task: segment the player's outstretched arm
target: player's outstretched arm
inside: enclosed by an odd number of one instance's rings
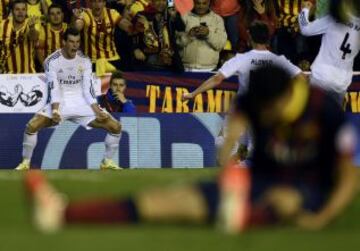
[[[192,99],[197,95],[202,93],[206,91],[214,88],[220,84],[225,78],[225,77],[222,73],[218,73],[211,77],[207,80],[195,90],[193,92],[186,94],[183,95],[183,100],[187,100]]]
[[[316,20],[312,22],[309,21],[309,17],[310,9],[308,8],[303,8],[298,17],[298,21],[300,29],[302,35],[309,36],[319,35],[325,33],[331,22],[331,18],[330,16],[326,16],[322,18]]]
[[[301,227],[315,230],[320,229],[329,224],[334,219],[343,212],[343,211],[350,203],[352,201],[358,190],[359,180],[357,168],[353,165],[353,154],[356,144],[354,139],[356,136],[353,128],[347,125],[341,129],[337,139],[337,145],[340,152],[341,152],[338,158],[336,173],[335,172],[336,178],[334,188],[323,208],[316,214],[305,213],[297,218],[297,224]]]
[[[327,225],[340,214],[353,199],[357,190],[358,184],[358,174],[356,168],[354,167],[350,158],[344,158],[339,164],[338,180],[334,190],[331,195],[326,204],[320,212],[316,214],[306,213],[299,215],[296,222],[298,226],[307,229],[313,230],[317,230],[321,229]]]

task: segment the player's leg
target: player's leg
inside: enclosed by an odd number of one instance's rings
[[[119,224],[141,222],[164,223],[186,223],[199,224],[207,222],[207,210],[206,203],[200,192],[196,186],[187,185],[185,186],[180,186],[157,188],[144,191],[130,198],[114,200],[96,199],[86,201],[70,202],[66,208],[65,213],[65,223],[69,224],[80,223],[90,223]]]
[[[105,147],[104,157],[100,167],[102,169],[109,169],[114,170],[121,169],[112,159],[116,151],[118,151],[120,139],[121,139],[121,126],[120,122],[116,120],[111,116],[110,116],[104,121],[99,121],[96,119],[93,121],[88,125],[94,128],[101,128],[106,130],[107,134],[104,141]]]
[[[14,169],[19,170],[28,170],[30,167],[30,163],[33,152],[34,149],[37,143],[37,137],[38,131],[42,129],[42,128],[49,127],[54,125],[51,119],[50,118],[40,114],[37,114],[27,123],[26,128],[24,133],[23,144],[23,148],[22,155],[23,159],[21,163]]]
[[[63,225],[80,223],[115,224],[125,224],[138,222],[171,223],[185,223],[200,224],[207,223],[209,219],[214,216],[213,210],[209,210],[209,203],[205,195],[207,192],[207,197],[212,198],[216,203],[216,194],[213,196],[209,194],[211,189],[203,189],[198,185],[182,185],[146,190],[130,198],[116,199],[94,199],[83,201],[76,201],[67,203],[64,196],[57,192],[41,173],[40,171],[29,172],[24,181],[33,201],[34,209],[34,222],[39,229],[46,232],[51,232],[57,230]]]

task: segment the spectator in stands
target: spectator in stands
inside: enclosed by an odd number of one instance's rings
[[[239,52],[243,52],[247,51],[251,48],[250,41],[250,37],[248,31],[249,26],[255,21],[260,21],[268,25],[269,33],[271,39],[274,35],[276,23],[276,15],[274,6],[272,0],[244,0],[242,3],[242,7],[239,16],[239,21],[238,25],[240,37],[238,46],[236,47]]]
[[[238,19],[238,14],[240,10],[240,0],[226,0],[228,1],[220,0],[212,0],[211,3],[211,10],[222,17],[223,17],[226,31],[228,36],[228,38],[231,43],[232,48],[237,48],[237,45],[239,40]]]
[[[183,16],[186,28],[185,27],[185,32],[181,32],[177,34],[177,43],[181,49],[180,54],[186,70],[191,71],[210,71],[216,68],[217,64],[218,64],[220,51],[224,48],[227,40],[227,36],[224,25],[223,19],[212,11],[210,9],[210,0],[195,0],[193,11]]]
[[[45,58],[46,58],[52,53],[57,50],[61,48],[62,35],[65,31],[67,29],[67,25],[64,21],[64,14],[61,6],[57,4],[52,4],[48,10],[48,22],[41,27],[39,34],[39,39],[37,53],[38,59],[40,63],[44,62]]]
[[[181,18],[180,14],[176,12],[174,8],[168,8],[168,4],[167,0],[153,0],[152,2],[155,13],[151,14],[146,14],[148,24],[144,31],[135,36],[134,37],[134,47],[135,67],[136,69],[155,70],[170,70],[183,73],[184,69],[177,47],[175,37],[175,31],[183,32],[185,29],[185,25]]]
[[[28,16],[31,17],[37,17],[42,19],[42,21],[45,21],[45,17],[47,16],[48,12],[48,8],[52,3],[52,1],[50,0],[27,0]]]
[[[0,23],[7,18],[7,17],[9,13],[9,1],[11,0],[0,0]]]
[[[74,12],[76,19],[74,24],[77,29],[83,32],[82,36],[84,41],[83,48],[84,53],[92,60],[93,66],[98,76],[102,76],[107,72],[112,72],[118,69],[122,69],[122,63],[116,49],[114,37],[114,32],[116,26],[128,32],[133,29],[131,23],[120,15],[116,10],[110,9],[105,7],[106,1],[104,0],[91,0],[90,3],[91,9],[78,10]]]
[[[283,54],[288,58],[294,63],[300,66],[304,70],[310,70],[310,63],[316,55],[312,55],[308,48],[309,39],[306,39],[299,31],[299,26],[297,20],[297,18],[301,10],[301,7],[304,2],[309,1],[315,4],[315,0],[276,0],[276,9],[278,13],[278,28],[276,32],[274,44],[274,50],[279,54]]]
[[[119,55],[121,59],[122,69],[124,71],[129,71],[133,69],[132,64],[132,60],[133,54],[131,49],[130,48],[132,48],[132,37],[126,32],[118,27],[115,27],[114,36],[115,43],[117,52]],[[134,0],[111,0],[106,2],[106,6],[109,8],[115,9],[116,10],[124,16],[128,16],[129,11],[130,7],[134,2]],[[129,48],[125,50],[124,48]]]
[[[110,113],[115,112],[132,113],[136,113],[136,108],[132,101],[126,98],[125,93],[127,85],[126,81],[123,77],[122,73],[119,71],[115,71],[117,72],[112,73],[112,76],[110,80],[110,87],[107,92],[107,93],[98,97],[98,102],[101,107],[105,109]]]
[[[15,74],[20,73],[35,73],[34,54],[35,44],[38,40],[38,32],[35,26],[37,21],[38,20],[34,17],[27,18],[27,2],[24,0],[13,0],[11,12],[12,17],[5,20],[1,23],[0,30],[0,42],[3,48],[2,48],[0,60],[0,71],[3,73]]]

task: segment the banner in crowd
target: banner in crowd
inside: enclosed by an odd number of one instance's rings
[[[188,93],[194,90],[199,86],[207,79],[213,75],[212,73],[185,73],[180,75],[176,75],[172,73],[136,72],[132,72],[124,74],[128,84],[127,91],[127,97],[133,101],[139,112],[160,113],[169,113],[174,112],[178,113],[197,112],[216,112],[218,113],[227,112],[230,106],[232,98],[235,96],[239,85],[237,77],[232,77],[225,81],[217,88],[206,92],[195,97],[194,100],[183,102],[181,98],[183,94]],[[344,106],[348,112],[356,113],[360,113],[360,75],[355,74],[353,78],[353,82],[350,87],[348,92],[345,97],[345,101]],[[110,76],[102,78],[102,92],[105,93],[109,85]]]
[[[113,159],[125,168],[180,168],[189,167],[193,168],[212,167],[216,166],[215,138],[219,133],[223,118],[216,113],[206,114],[150,114],[126,115],[114,114],[121,122],[123,131],[119,151]],[[51,169],[98,169],[103,156],[105,147],[103,143],[106,135],[106,131],[98,129],[87,130],[76,124],[69,122],[65,122],[58,127],[44,129],[39,133],[38,142],[32,161],[32,166],[36,168]],[[12,169],[21,161],[23,133],[26,124],[33,114],[0,114],[0,169]]]
[[[141,112],[158,113],[168,113],[215,112],[220,113],[228,111],[232,99],[236,94],[239,85],[235,77],[225,81],[221,85],[221,87],[214,90],[210,90],[203,94],[197,96],[194,100],[183,102],[181,98],[183,94],[189,93],[202,84],[208,78],[214,73],[190,73],[176,74],[168,72],[128,72],[123,75],[127,81],[127,88],[126,95],[137,107],[137,111]],[[110,76],[102,78],[102,88],[103,94],[108,89]]]
[[[48,99],[48,88],[45,81],[45,74],[0,74],[0,113],[33,113],[38,111],[42,109],[46,103]],[[101,94],[101,80],[94,77],[94,88],[97,95]]]

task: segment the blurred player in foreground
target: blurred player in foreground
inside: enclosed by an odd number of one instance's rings
[[[75,28],[70,28],[64,33],[63,40],[63,48],[54,52],[45,60],[44,65],[47,83],[50,89],[50,104],[46,105],[43,110],[36,114],[28,123],[25,130],[23,144],[23,160],[15,170],[28,170],[30,167],[30,161],[37,142],[37,134],[41,129],[57,125],[63,120],[68,120],[81,125],[87,129],[94,128],[100,128],[105,129],[108,133],[105,139],[105,151],[104,158],[100,166],[101,169],[120,169],[112,160],[114,153],[118,150],[121,133],[121,126],[119,122],[112,117],[107,112],[100,109],[97,103],[93,86],[91,63],[90,59],[82,54],[79,50],[80,42],[80,34]]]
[[[346,123],[343,113],[340,108],[328,94],[314,87],[310,87],[305,80],[292,80],[291,74],[281,68],[269,66],[254,70],[250,74],[248,91],[238,97],[228,133],[222,154],[225,162],[230,163],[224,169],[218,180],[210,183],[189,184],[143,191],[132,197],[122,199],[75,201],[67,203],[62,197],[40,172],[29,173],[26,179],[26,186],[34,201],[34,222],[39,229],[46,232],[54,231],[65,225],[79,223],[132,223],[136,222],[169,223],[185,223],[200,224],[215,223],[227,232],[234,233],[246,230],[250,227],[279,223],[288,223],[307,229],[322,229],[340,214],[353,198],[357,187],[357,179],[356,170],[352,163],[352,156],[355,146],[354,137],[354,129]],[[241,133],[245,124],[250,124],[254,133],[255,147],[252,169],[243,168],[236,162],[228,162],[230,149]]]

